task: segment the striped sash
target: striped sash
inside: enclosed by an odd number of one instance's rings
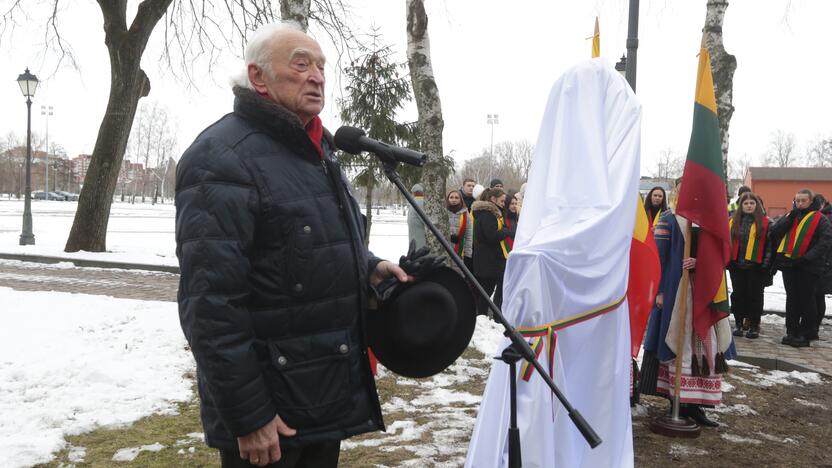
[[[822,215],[816,211],[811,211],[804,216],[801,220],[795,220],[791,228],[783,238],[777,250],[778,253],[783,253],[786,257],[795,259],[803,256],[807,250]]]
[[[513,238],[507,237],[500,242],[501,249],[505,258],[507,259],[513,247]],[[498,231],[502,230],[504,226],[511,229],[511,221],[507,218],[498,218]]]
[[[768,233],[769,221],[767,217],[763,217],[761,236],[757,236],[756,224],[752,222],[747,242],[745,246],[741,246],[741,236],[736,238],[732,235],[731,240],[733,252],[731,258],[738,261],[742,250],[744,260],[760,264],[762,263],[764,255],[766,238]],[[734,219],[729,219],[729,232],[733,227]]]
[[[549,376],[553,376],[554,363],[553,362],[557,336],[556,332],[585,321],[603,315],[616,309],[624,302],[626,295],[617,300],[604,306],[582,313],[546,324],[540,327],[518,328],[517,331],[526,338],[534,338],[530,344],[535,353],[535,357],[539,356],[545,344],[548,350]],[[520,375],[523,380],[528,382],[533,374],[534,368],[529,362],[525,362],[521,368]]]
[[[457,235],[458,240],[454,246],[455,251],[459,257],[464,257],[465,236],[468,220],[468,211],[464,211],[460,214],[459,223],[459,229]]]

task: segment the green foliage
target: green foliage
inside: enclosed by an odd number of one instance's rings
[[[395,118],[397,113],[412,97],[408,80],[399,73],[404,65],[392,61],[393,50],[388,46],[380,44],[380,36],[376,30],[371,35],[371,46],[363,48],[364,54],[343,71],[346,81],[346,98],[339,100],[341,118],[344,123],[364,129],[370,138],[399,145],[406,131],[403,124],[397,122]],[[383,175],[374,155],[369,154],[353,155],[342,153],[339,158],[346,167],[359,170],[359,176],[352,181],[358,186],[366,187],[378,181]]]

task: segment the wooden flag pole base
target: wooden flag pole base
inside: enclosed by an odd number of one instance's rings
[[[650,426],[650,430],[654,433],[668,437],[677,438],[698,438],[701,432],[701,427],[693,421],[687,418],[675,418],[671,415],[665,415],[651,422]]]

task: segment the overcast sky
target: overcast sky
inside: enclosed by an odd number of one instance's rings
[[[600,16],[602,56],[615,63],[626,47],[627,0],[569,1],[427,0],[433,61],[445,119],[444,150],[459,161],[473,156],[490,143],[491,128],[486,121],[487,114],[499,114],[499,124],[494,127],[494,140],[536,140],[548,92],[559,75],[579,61],[588,59],[595,15]],[[796,134],[801,155],[809,141],[821,136],[832,136],[832,60],[829,53],[832,45],[832,2],[824,0],[732,0],[726,14],[724,32],[726,50],[735,55],[739,64],[734,78],[734,115],[730,125],[730,156],[761,158],[773,133],[777,129]],[[44,81],[33,103],[33,130],[43,134],[46,122],[40,114],[40,105],[52,105],[55,111],[50,121],[50,140],[63,144],[70,156],[92,151],[108,96],[109,67],[100,11],[92,0],[68,0],[62,4],[61,27],[76,56],[79,71],[65,65],[54,72],[55,56],[43,52],[43,17],[19,18],[19,27],[7,31],[0,46],[0,68],[7,76],[0,88],[0,136],[13,131],[22,138],[25,134],[26,105],[14,80],[27,66]],[[642,150],[642,175],[654,173],[658,153],[666,148],[685,153],[690,134],[698,48],[705,16],[706,0],[642,1],[639,28],[637,91],[643,105]],[[203,128],[231,110],[232,98],[226,79],[241,66],[239,51],[228,50],[211,77],[199,68],[196,88],[187,88],[159,63],[161,28],[157,28],[142,62],[152,84],[151,95],[142,102],[157,101],[167,107],[178,122],[180,153]],[[379,27],[385,41],[391,44],[401,61],[406,60],[405,0],[344,0],[354,8],[351,21],[357,32]],[[326,126],[333,130],[339,126],[334,52],[324,36],[313,29],[330,57],[328,68],[328,101],[322,117]],[[411,105],[400,115],[403,120],[415,120],[415,106]]]

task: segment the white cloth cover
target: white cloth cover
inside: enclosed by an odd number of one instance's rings
[[[509,322],[519,329],[536,328],[617,302],[626,295],[630,247],[634,225],[632,202],[639,176],[641,108],[629,85],[605,59],[594,59],[571,68],[554,84],[547,104],[535,152],[514,247],[509,257],[505,274],[503,310]],[[629,397],[630,368],[628,311],[625,299],[615,310],[557,331],[553,363],[553,379],[604,441],[595,449],[591,449],[536,371],[527,382],[518,378],[518,422],[521,438],[523,467],[630,467],[634,465]],[[509,366],[496,360],[491,370],[468,452],[465,467],[505,467],[508,462],[507,428],[509,421]],[[544,368],[549,368],[549,349],[543,349],[538,356]]]

